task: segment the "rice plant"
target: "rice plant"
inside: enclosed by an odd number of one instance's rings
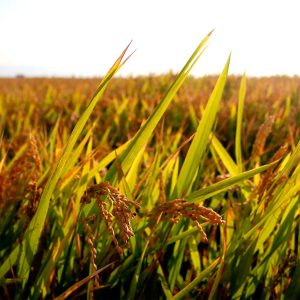
[[[300,295],[299,284],[299,192],[300,188],[299,100],[300,79],[296,78],[263,78],[229,77],[230,54],[219,77],[193,78],[189,73],[202,54],[210,37],[210,32],[199,44],[179,73],[135,78],[120,78],[115,76],[130,56],[127,46],[100,83],[95,79],[33,79],[21,78],[0,80],[0,237],[0,297],[6,299],[76,299],[297,299]]]

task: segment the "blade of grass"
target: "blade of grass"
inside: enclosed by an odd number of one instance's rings
[[[110,164],[115,158],[117,153],[118,156],[124,151],[129,144],[131,140],[129,140],[120,146],[116,149],[112,151],[108,154],[90,171],[89,176],[90,179],[96,176],[102,169]]]
[[[133,191],[137,181],[138,176],[138,172],[139,168],[142,158],[145,149],[143,148],[142,148],[136,157],[132,164],[132,166],[126,177],[126,181],[131,192]]]
[[[174,236],[167,241],[166,245],[172,244],[173,243],[184,238],[189,236],[193,233],[195,233],[199,232],[198,228],[197,227],[193,227],[181,233]],[[206,223],[201,223],[201,225],[202,227],[209,224],[208,222],[204,222]]]
[[[190,189],[201,160],[208,144],[208,139],[214,124],[219,105],[222,95],[223,91],[226,81],[229,67],[230,59],[230,54],[223,70],[220,76],[210,97],[205,110],[203,114],[195,135],[193,140],[190,146],[182,167],[179,174],[177,185],[177,195],[174,195],[174,197],[184,197],[188,193]]]
[[[164,97],[156,107],[152,114],[150,116],[139,131],[137,132],[132,141],[128,146],[124,152],[120,156],[120,161],[122,168],[123,172],[126,174],[131,166],[132,163],[137,154],[145,145],[148,141],[152,134],[152,133],[163,115],[170,103],[188,75],[190,71],[205,50],[205,46],[211,34],[210,32],[200,43],[187,62],[169,89]],[[111,184],[115,184],[117,179],[117,166],[115,162],[109,170],[105,179],[111,182]]]
[[[238,168],[238,167],[233,160],[227,151],[223,146],[216,136],[212,134],[211,137],[211,144],[214,148],[219,156],[222,162],[223,163],[230,174],[232,176],[234,176],[238,174],[239,173]]]
[[[94,277],[105,270],[106,269],[112,266],[115,262],[113,262],[94,272],[78,282],[77,282],[74,284],[63,293],[59,296],[54,299],[57,300],[63,300],[70,296],[71,294],[83,285],[85,284]]]
[[[50,176],[43,191],[37,210],[28,227],[23,238],[21,248],[21,253],[18,266],[18,275],[25,278],[23,286],[26,284],[33,258],[36,253],[41,233],[44,227],[44,224],[48,210],[50,200],[57,183],[68,164],[68,160],[77,141],[94,108],[98,102],[109,82],[122,65],[122,61],[129,46],[128,45],[101,82],[95,94],[91,100],[87,108],[75,126],[67,144],[64,149],[62,154]]]
[[[53,250],[49,259],[34,285],[34,289],[32,297],[32,299],[38,299],[39,296],[41,291],[46,288],[50,285],[50,276],[54,269],[61,254],[65,249],[64,248],[75,227],[75,223],[69,230],[69,231],[61,242],[57,242],[53,248]]]
[[[248,179],[252,177],[256,174],[260,173],[266,170],[272,166],[274,164],[278,162],[274,162],[269,164],[268,164],[242,173],[221,181],[199,190],[194,192],[188,196],[187,195],[187,200],[191,201],[192,202],[197,202],[201,201],[226,190],[232,186],[244,180]]]
[[[274,199],[272,205],[269,206],[266,212],[262,218],[258,221],[256,225],[251,228],[244,236],[243,238],[246,240],[251,237],[254,233],[256,231],[262,226],[267,223],[267,225],[263,227],[262,232],[263,234],[263,231],[268,229],[269,225],[268,220],[272,219],[273,217],[277,215],[279,209],[281,209],[283,204],[287,201],[288,201],[298,193],[299,193],[300,189],[300,181],[299,181],[295,183],[290,183],[287,190],[284,190],[282,194],[280,194],[280,197]]]
[[[244,102],[246,91],[246,76],[244,72],[241,82],[239,92],[239,96],[238,109],[236,126],[235,145],[235,151],[236,161],[239,173],[241,173],[243,168],[242,165],[242,158],[241,141],[242,121],[244,106]]]
[[[173,262],[170,271],[169,276],[169,280],[170,290],[173,291],[175,286],[175,284],[181,268],[184,256],[185,249],[187,241],[187,238],[183,238],[182,240],[179,240],[175,242],[175,245],[173,253],[172,262]]]
[[[220,260],[220,258],[218,258],[195,278],[195,279],[179,292],[173,297],[170,299],[174,300],[178,300],[181,299],[186,296],[187,296],[189,292],[190,292],[198,285],[200,281],[207,277],[212,270],[219,264]]]
[[[61,178],[64,178],[71,167],[73,167],[76,163],[85,146],[93,132],[93,128],[90,128],[85,136],[80,143],[77,148],[73,151],[68,160],[68,167],[65,167],[64,170],[61,175]]]
[[[189,247],[189,251],[191,258],[192,265],[197,275],[200,273],[201,267],[200,257],[198,248],[198,244],[195,238],[195,236],[190,236],[188,242]]]
[[[133,276],[131,281],[130,288],[128,296],[128,299],[135,299],[135,296],[138,282],[140,277],[140,273],[142,268],[142,264],[145,257],[146,252],[151,238],[151,234],[145,245],[142,253],[140,257],[137,265]]]
[[[223,252],[221,257],[220,260],[219,270],[218,271],[212,287],[210,292],[208,300],[210,300],[214,299],[214,296],[216,292],[220,281],[223,273],[225,261],[225,257],[227,248],[226,233],[226,227],[225,229],[224,227],[222,236],[223,238]]]
[[[172,298],[172,294],[169,287],[167,280],[164,275],[163,270],[160,263],[158,263],[158,265],[157,272],[159,277],[158,277],[161,283],[161,287],[162,287],[164,294],[167,300]]]
[[[20,245],[17,245],[10,254],[9,256],[4,262],[1,266],[0,269],[0,278],[4,278],[5,275],[16,262],[20,252]]]

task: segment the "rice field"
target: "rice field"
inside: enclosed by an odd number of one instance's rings
[[[129,54],[127,47],[103,78],[84,79],[74,78],[0,78],[0,299],[300,299],[299,223],[300,185],[300,77],[247,78],[246,76],[228,76],[230,55],[220,75],[195,78],[188,74],[205,49],[209,34],[194,51],[179,74],[154,75],[124,78],[116,76]]]

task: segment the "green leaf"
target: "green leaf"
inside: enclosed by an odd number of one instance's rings
[[[130,140],[120,146],[116,149],[112,151],[108,154],[92,169],[91,170],[89,174],[89,179],[91,179],[97,176],[97,175],[101,170],[107,166],[116,158],[116,153],[119,158],[119,156],[126,148],[129,145],[130,141]]]
[[[149,245],[150,240],[152,236],[153,235],[150,235],[145,245],[142,253],[140,257],[137,265],[133,276],[131,282],[129,292],[128,299],[135,299],[135,296],[138,282],[140,277],[140,273],[142,268],[142,264],[148,247]]]
[[[284,300],[297,299],[299,299],[300,297],[300,260],[299,257],[296,266],[296,268],[293,275],[291,282],[284,296]]]
[[[284,187],[284,188],[281,189],[281,193],[275,198],[273,198],[273,200],[268,207],[265,213],[253,227],[245,234],[243,238],[246,240],[251,236],[262,226],[265,224],[267,224],[265,228],[269,228],[269,220],[278,214],[278,210],[282,209],[284,203],[288,203],[288,201],[298,193],[299,193],[300,189],[300,181],[294,182],[296,183],[290,181],[290,182],[286,183]]]
[[[134,189],[135,185],[137,181],[138,176],[138,172],[141,160],[145,149],[143,147],[137,155],[132,164],[132,166],[126,177],[126,181],[131,192],[132,193]]]
[[[191,234],[199,232],[197,227],[193,227],[183,232],[176,235],[175,235],[169,239],[168,240],[166,244],[168,245],[176,242],[176,241],[184,239],[185,237],[189,237]],[[203,223],[201,225],[203,228],[204,226],[210,224],[207,222]]]
[[[87,276],[83,279],[77,282],[70,287],[64,292],[62,294],[55,298],[57,300],[62,300],[66,299],[75,291],[83,285],[87,283],[93,278],[108,268],[114,265],[115,262],[113,262],[99,269],[91,274]]]
[[[184,197],[188,193],[190,189],[198,169],[201,159],[202,159],[208,144],[209,136],[213,127],[221,98],[226,81],[229,67],[230,59],[230,54],[222,72],[208,101],[207,105],[200,122],[193,140],[190,146],[182,167],[179,174],[177,185],[177,195],[173,195],[176,197]]]
[[[252,177],[256,174],[258,174],[266,170],[270,167],[276,163],[277,162],[274,162],[269,164],[247,171],[239,174],[206,187],[194,192],[188,196],[187,195],[187,200],[194,202],[198,202],[211,197],[226,190],[232,186],[236,184]]]
[[[166,299],[170,299],[172,298],[172,294],[167,281],[163,272],[163,270],[160,263],[158,263],[157,274],[158,272],[158,279],[160,280],[161,284],[164,294],[166,297]]]
[[[122,61],[129,46],[128,45],[101,82],[96,92],[85,111],[75,126],[60,158],[54,168],[47,182],[42,194],[37,210],[26,231],[21,246],[21,253],[18,268],[18,275],[25,278],[23,286],[26,284],[33,258],[37,251],[39,241],[46,217],[48,211],[49,203],[58,181],[65,170],[68,166],[68,161],[72,155],[72,151],[94,108],[98,102],[109,82],[122,65]]]
[[[198,244],[196,240],[195,236],[191,235],[193,236],[190,236],[188,241],[189,251],[191,257],[191,261],[194,269],[197,275],[200,273],[201,267],[200,257],[198,249]]]
[[[136,134],[131,142],[126,149],[120,156],[119,158],[123,172],[126,174],[130,168],[134,160],[138,153],[146,144],[149,140],[154,130],[170,103],[181,86],[192,68],[205,50],[205,46],[211,34],[210,32],[200,43],[187,62],[171,86],[162,100],[158,104],[153,112],[141,128]],[[109,170],[105,179],[111,182],[111,184],[115,184],[117,180],[117,166],[115,162]]]
[[[178,240],[175,244],[175,245],[172,258],[172,265],[169,274],[169,278],[170,290],[173,291],[178,275],[179,275],[183,260],[184,256],[184,251],[186,246],[187,238],[183,238],[182,240]]]
[[[3,278],[4,276],[16,262],[20,252],[20,245],[17,245],[14,249],[10,254],[9,256],[4,262],[1,266],[0,269],[0,278]]]
[[[219,264],[220,260],[220,258],[217,259],[203,271],[198,275],[197,275],[195,279],[179,292],[172,298],[170,299],[174,300],[178,300],[181,299],[185,296],[189,294],[189,292],[193,290],[199,283],[202,280],[207,277],[212,270]]]
[[[211,143],[215,150],[219,156],[222,162],[232,177],[238,174],[239,173],[237,165],[235,163],[227,151],[223,146],[216,136],[212,134],[211,137]]]
[[[242,163],[242,157],[241,142],[242,122],[243,113],[244,107],[244,102],[246,91],[246,76],[244,72],[241,82],[240,86],[239,95],[238,110],[236,127],[235,144],[235,150],[236,162],[238,167],[238,171],[241,173],[243,168]]]

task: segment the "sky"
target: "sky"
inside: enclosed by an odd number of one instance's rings
[[[171,71],[178,72],[183,66],[198,44],[207,33],[215,29],[207,49],[192,71],[195,76],[220,73],[230,52],[232,53],[230,68],[230,74],[241,74],[246,71],[247,76],[300,75],[300,16],[300,1],[294,0],[254,0],[250,1],[236,0],[187,0],[183,1],[173,0],[104,0],[0,0],[0,76],[13,76],[21,73],[27,76],[103,76],[128,43],[132,41],[130,49],[136,51],[120,71],[121,76],[155,73],[159,74]]]

